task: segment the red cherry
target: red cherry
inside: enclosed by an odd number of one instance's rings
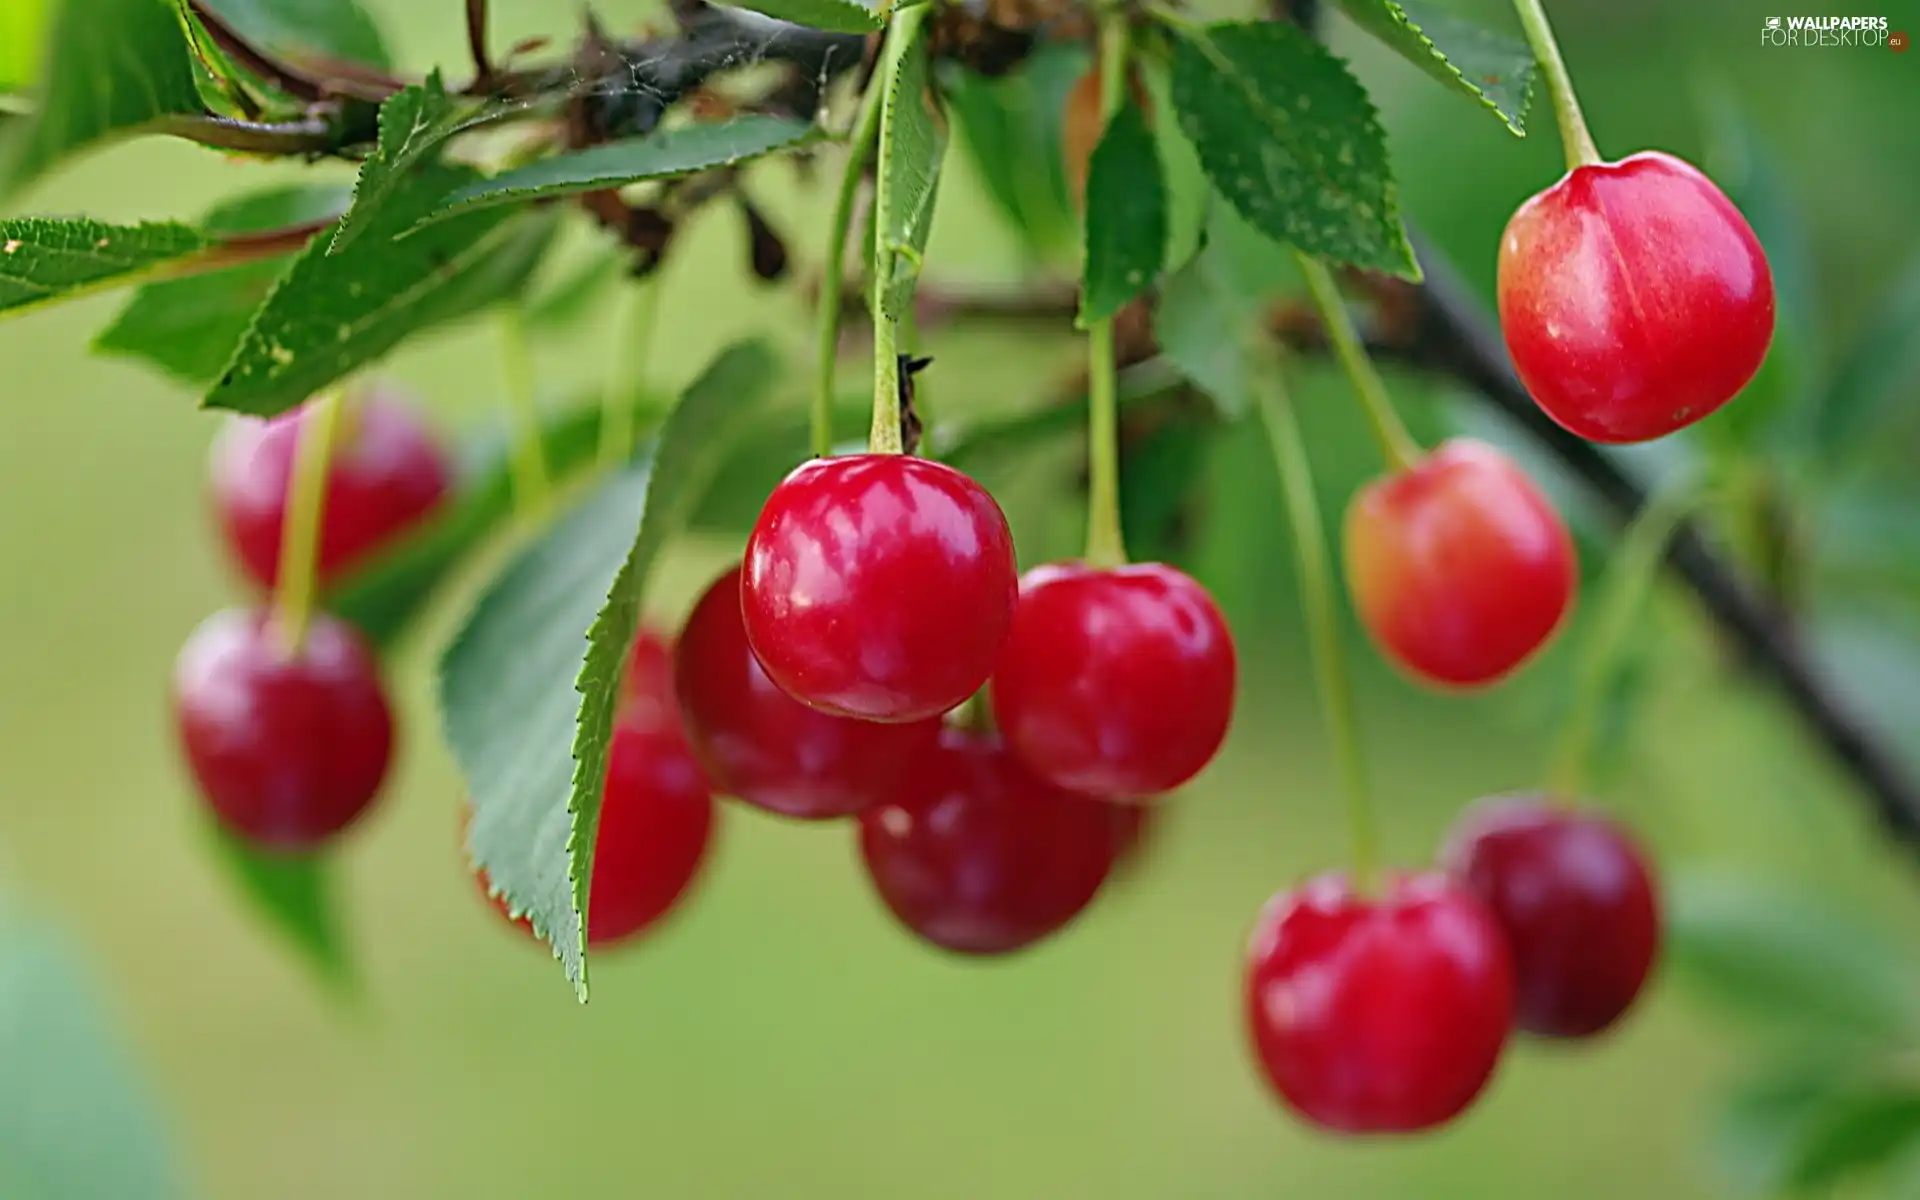
[[[615,723],[650,729],[681,726],[681,717],[675,696],[674,647],[671,640],[655,630],[643,627],[638,631],[621,680]]]
[[[1204,588],[1182,572],[1159,563],[1104,570],[1074,563],[1036,567],[1021,580],[1019,602],[992,686],[993,713],[1009,745],[1031,771],[1059,787],[1107,797],[1147,797],[1176,789],[1204,768],[1222,744],[1232,717],[1236,655],[1227,622]]]
[[[1252,1036],[1263,1071],[1280,1096],[1304,1117],[1328,1129],[1352,1133],[1412,1132],[1437,1125],[1458,1115],[1482,1090],[1496,1066],[1514,1014],[1514,980],[1510,954],[1499,926],[1478,900],[1442,875],[1432,873],[1394,880],[1381,900],[1358,896],[1341,875],[1319,876],[1294,892],[1277,894],[1262,913],[1249,950],[1245,993]]]
[[[881,724],[832,715],[801,704],[772,684],[747,644],[741,609],[740,570],[736,567],[716,581],[699,601],[682,632],[676,661],[677,691],[690,742],[719,791],[776,814],[803,819],[827,819],[857,814],[887,797],[917,756],[930,751],[940,734],[939,718],[903,724]]]
[[[1012,536],[999,506],[979,484],[949,467],[908,455],[869,454],[810,461],[792,472],[770,496],[748,541],[743,567],[742,602],[747,638],[770,679],[800,702],[836,715],[886,722],[918,721],[950,711],[986,683],[1000,652],[1016,600],[1017,582]]]
[[[1630,1007],[1648,976],[1660,943],[1660,915],[1655,889],[1643,852],[1626,832],[1600,815],[1564,810],[1531,796],[1489,798],[1470,809],[1447,842],[1441,864],[1484,902],[1502,926],[1513,951],[1518,989],[1517,1024],[1530,1033],[1563,1038],[1589,1037],[1608,1028]]]
[[[300,851],[316,848],[351,824],[374,801],[388,770],[393,744],[392,717],[374,656],[355,629],[334,618],[316,613],[297,657],[286,653],[268,610],[231,609],[209,616],[191,635],[178,656],[171,686],[176,725],[190,768],[210,806],[225,825],[247,841],[275,850]]]
[[[1537,487],[1508,457],[1487,443],[1454,438],[1403,472],[1373,482],[1356,495],[1345,517],[1345,553],[1350,589],[1362,622],[1387,656],[1415,675],[1435,684],[1469,687],[1493,683],[1519,667],[1555,632],[1569,609],[1577,582],[1575,552],[1566,526]]]
[[[712,839],[716,805],[687,744],[676,729],[615,725],[595,847],[588,911],[588,946],[601,947],[625,942],[655,927],[682,901],[699,873]],[[480,889],[502,915],[513,919],[505,896],[493,894],[483,871],[475,872]],[[532,924],[523,916],[515,921],[531,935]]]
[[[958,729],[946,729],[933,749],[919,757],[890,802],[861,815],[861,847],[870,876],[883,900],[899,920],[928,942],[960,954],[997,955],[1027,947],[1063,927],[1091,902],[1109,873],[1115,849],[1115,816],[1106,802],[1055,789],[1028,774],[997,738]]]
[[[435,437],[404,402],[390,392],[374,391],[343,412],[328,475],[317,574],[322,585],[335,580],[435,510],[449,491],[452,469]],[[267,420],[245,417],[233,419],[215,440],[212,456],[212,487],[219,516],[231,549],[249,579],[269,589],[277,578],[282,525],[299,434],[310,408],[303,406]]]
[[[1667,154],[1646,151],[1616,162],[1580,167],[1519,207],[1506,228],[1498,260],[1498,305],[1505,339],[1519,375],[1543,410],[1568,430],[1593,442],[1626,443],[1652,440],[1694,423],[1726,404],[1754,376],[1766,355],[1774,328],[1775,300],[1769,264],[1755,233],[1727,197],[1700,170]]]

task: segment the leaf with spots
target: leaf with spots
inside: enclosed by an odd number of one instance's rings
[[[1137,105],[1129,101],[1121,106],[1108,125],[1090,160],[1087,192],[1086,245],[1080,318],[1088,323],[1112,317],[1126,303],[1152,285],[1165,259],[1168,236],[1168,203],[1166,186],[1153,135]]]
[[[886,68],[879,78],[894,80],[883,102],[877,167],[878,180],[873,213],[876,238],[874,258],[881,311],[891,320],[903,319],[912,303],[932,222],[948,134],[946,118],[936,107],[930,79],[924,10],[915,9],[895,18],[885,51],[899,63],[897,72]]]
[[[582,1001],[587,993],[585,919],[594,841],[620,674],[636,631],[646,578],[668,539],[685,527],[736,440],[759,422],[779,365],[767,347],[751,342],[724,352],[683,397],[646,454],[618,472],[514,559],[491,583],[441,659],[439,696],[444,730],[474,800],[468,847],[474,861],[507,899],[550,942]]]
[[[209,237],[185,225],[170,222],[119,227],[89,220],[20,219],[0,220],[0,317],[126,284],[151,276],[209,248]]]
[[[1346,66],[1316,41],[1287,22],[1217,24],[1185,28],[1173,42],[1170,91],[1181,124],[1197,151],[1204,171],[1217,189],[1252,226],[1271,238],[1332,261],[1415,279],[1420,275],[1402,223],[1384,137],[1368,95]]]
[[[393,95],[381,106],[376,150],[361,167],[352,204],[332,238],[328,254],[338,254],[370,227],[383,204],[401,187],[408,184],[415,168],[439,150],[450,138],[484,119],[486,107],[455,100],[447,93],[441,75],[436,70],[424,83],[410,86]]]
[[[478,212],[397,242],[392,239],[453,189],[477,177],[469,168],[432,164],[413,173],[378,212],[364,237],[337,254],[329,254],[325,238],[315,239],[286,272],[261,307],[227,367],[205,396],[204,405],[265,416],[287,410],[352,372],[373,363],[417,333],[469,315],[522,290],[553,241],[556,213]]]
[[[1495,113],[1515,136],[1524,136],[1524,123],[1538,63],[1525,42],[1414,0],[1336,0],[1341,10],[1368,32],[1442,84]]]

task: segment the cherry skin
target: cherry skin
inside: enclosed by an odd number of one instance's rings
[[[1363,625],[1390,660],[1428,683],[1464,688],[1492,684],[1518,668],[1555,633],[1570,608],[1577,583],[1577,561],[1568,529],[1539,489],[1508,457],[1488,444],[1469,439],[1450,440],[1405,471],[1371,483],[1355,496],[1345,520],[1345,559],[1350,590]]]
[[[1401,1133],[1427,1129],[1452,1119],[1471,1103],[1493,1075],[1515,1012],[1513,967],[1503,932],[1480,901],[1443,875],[1431,873],[1392,880],[1379,900],[1356,894],[1342,875],[1323,875],[1273,898],[1262,913],[1249,948],[1245,997],[1253,1043],[1264,1074],[1283,1100],[1307,1119],[1330,1130],[1351,1133]]]
[[[1442,850],[1441,865],[1484,902],[1502,926],[1513,951],[1518,989],[1517,1025],[1530,1033],[1557,1038],[1587,1038],[1612,1027],[1638,997],[1657,956],[1661,936],[1659,902],[1644,852],[1624,830],[1600,815],[1566,810],[1535,796],[1492,797],[1470,808]]]
[[[1075,563],[1042,566],[1027,573],[992,688],[993,714],[1011,749],[1033,773],[1056,786],[1099,796],[1137,798],[1168,792],[1187,782],[1209,763],[1224,740],[1233,711],[1236,664],[1233,640],[1223,615],[1203,587],[1182,572],[1159,563],[1104,570]]]
[[[950,467],[906,455],[868,454],[809,461],[790,474],[770,496],[750,536],[743,565],[742,608],[748,642],[771,680],[795,699],[830,714],[880,722],[913,722],[935,717],[959,705],[985,684],[1001,651],[1018,591],[1013,541],[1002,511],[982,486]]]
[[[617,723],[645,728],[681,727],[681,716],[676,697],[674,663],[676,650],[672,641],[656,630],[643,626],[637,633],[621,680],[616,713]]]
[[[444,450],[414,412],[392,392],[373,391],[342,413],[327,480],[317,574],[322,586],[337,579],[398,536],[428,517],[443,501],[451,485],[452,469]],[[270,589],[277,579],[282,527],[299,434],[310,408],[303,406],[267,420],[238,417],[225,427],[214,443],[211,467],[213,495],[226,540],[244,573],[258,585]]]
[[[353,628],[333,617],[315,614],[298,655],[288,655],[269,610],[228,610],[213,614],[192,633],[177,658],[172,681],[172,706],[187,762],[208,804],[227,828],[256,847],[295,853],[317,848],[350,825],[375,800],[389,767],[394,739],[392,717],[374,654]]]
[[[858,814],[886,797],[918,756],[931,750],[941,732],[939,718],[901,724],[881,724],[832,715],[801,704],[772,684],[748,645],[741,612],[740,571],[736,566],[715,582],[698,602],[681,634],[674,668],[680,709],[691,744],[719,791],[770,812],[799,819],[828,819]]]
[[[1517,372],[1543,410],[1571,432],[1597,443],[1632,443],[1658,438],[1700,420],[1725,404],[1752,379],[1766,355],[1775,325],[1775,299],[1770,267],[1758,239],[1739,211],[1703,173],[1681,160],[1660,152],[1642,152],[1617,162],[1579,167],[1519,207],[1506,228],[1499,256],[1497,292],[1502,329]]]
[[[883,901],[901,922],[926,941],[960,955],[1003,955],[1027,947],[1062,928],[1089,904],[1106,879],[1115,856],[1117,824],[1108,803],[1055,789],[1028,774],[997,738],[965,730],[944,729],[935,748],[917,759],[889,802],[860,816],[860,844],[868,872]]]

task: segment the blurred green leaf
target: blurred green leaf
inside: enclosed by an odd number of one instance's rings
[[[250,41],[284,58],[295,60],[329,58],[384,68],[392,64],[375,20],[354,0],[207,0],[208,6]]]
[[[269,416],[290,408],[351,372],[372,363],[419,332],[471,314],[520,289],[551,245],[556,227],[553,213],[478,212],[396,243],[391,239],[455,186],[475,177],[469,169],[431,164],[409,176],[409,183],[380,208],[365,237],[339,253],[330,255],[324,239],[316,239],[282,277],[255,316],[232,361],[205,396],[205,406]]]
[[[784,117],[749,115],[728,121],[692,125],[553,157],[454,189],[418,223],[423,227],[493,207],[668,178],[737,163],[779,150],[802,146],[823,136],[817,126]]]
[[[550,330],[572,326],[587,318],[604,294],[625,272],[627,264],[620,255],[596,251],[592,257],[533,297],[526,308],[525,319],[529,330]]]
[[[1920,1141],[1920,1090],[1912,1086],[1883,1085],[1842,1094],[1821,1105],[1812,1115],[1787,1162],[1783,1183],[1795,1192],[1824,1192],[1845,1178],[1884,1165],[1900,1152]]]
[[[1714,1139],[1719,1156],[1731,1177],[1745,1190],[1772,1194],[1781,1191],[1790,1170],[1795,1148],[1804,1141],[1822,1106],[1831,1102],[1845,1068],[1827,1061],[1782,1064],[1758,1079],[1734,1089],[1726,1098],[1717,1119]]]
[[[1034,260],[1044,262],[1067,246],[1073,226],[1062,160],[1062,111],[1067,93],[1087,65],[1084,47],[1062,43],[1040,47],[1018,69],[1001,78],[988,78],[947,63],[941,90],[958,129],[962,149],[968,154],[991,199]]]
[[[85,219],[63,220],[19,218],[0,221],[0,314],[12,314],[126,284],[208,248],[210,240],[192,228],[172,222],[119,227]]]
[[[1125,439],[1121,448],[1121,521],[1126,544],[1134,560],[1180,563],[1187,559],[1186,522],[1207,456],[1212,431],[1209,424],[1192,413],[1176,412],[1170,419],[1143,434]]]
[[[42,42],[46,13],[45,0],[7,0],[0,8],[0,92],[23,90],[36,82],[41,64]]]
[[[95,351],[144,359],[183,381],[203,386],[216,378],[231,359],[254,314],[293,261],[289,258],[261,261],[207,274],[149,284],[139,289],[111,325],[94,340]],[[337,187],[294,185],[248,195],[220,204],[205,215],[201,228],[212,237],[262,232],[322,220],[343,210],[348,193]]]
[[[1178,116],[1213,184],[1257,230],[1316,256],[1417,280],[1420,275],[1401,220],[1384,137],[1369,97],[1344,63],[1307,34],[1287,22],[1220,23],[1182,30],[1173,42],[1171,86]]]
[[[1906,965],[1909,956],[1874,927],[1836,911],[1782,883],[1724,875],[1691,874],[1676,880],[1669,903],[1670,962],[1699,993],[1729,1010],[1759,1018],[1788,1031],[1830,1036],[1835,1039],[1905,1044],[1920,1028],[1920,981]]]
[[[1155,332],[1164,356],[1231,418],[1244,410],[1249,396],[1247,374],[1250,351],[1267,340],[1265,325],[1270,300],[1298,280],[1290,253],[1253,229],[1230,207],[1216,203],[1209,216],[1203,248],[1186,266],[1169,278],[1160,290],[1155,310]]]
[[[96,1000],[96,986],[55,933],[31,926],[16,913],[0,921],[0,1077],[8,1081],[0,1091],[0,1194],[12,1200],[172,1200],[187,1194],[146,1086],[137,1078],[121,1038]]]
[[[378,119],[378,136],[373,154],[362,165],[356,181],[353,200],[332,238],[327,253],[339,254],[374,221],[381,207],[409,178],[411,171],[446,143],[472,114],[472,110],[453,100],[446,91],[441,74],[435,70],[422,84],[410,85],[387,99],[381,106]],[[389,239],[401,228],[388,232]]]
[[[1873,321],[1858,343],[1840,359],[1816,406],[1814,424],[1814,450],[1819,459],[1832,468],[1840,465],[1872,445],[1900,401],[1912,398],[1920,388],[1920,254],[1906,265],[1892,291],[1876,309]]]
[[[1115,113],[1090,159],[1087,191],[1086,246],[1080,318],[1084,323],[1107,319],[1155,282],[1165,257],[1168,233],[1168,199],[1155,141],[1139,108],[1129,100]]]
[[[1524,136],[1524,123],[1537,62],[1526,42],[1413,0],[1336,0],[1340,8],[1360,26],[1442,84],[1493,111],[1515,136]]]
[[[43,85],[32,116],[19,128],[9,128],[6,145],[0,147],[0,196],[20,190],[64,159],[111,137],[133,133],[171,115],[204,112],[193,69],[191,51],[172,0],[58,0],[42,77]]]
[[[775,379],[777,361],[763,345],[749,344],[726,351],[690,389],[664,425],[651,455],[615,475],[521,554],[491,584],[441,659],[440,704],[445,732],[474,800],[469,856],[555,950],[582,1000],[588,987],[583,919],[617,683],[635,629],[647,574],[667,540],[684,526],[739,434],[752,426]]]
[[[1167,194],[1168,236],[1163,269],[1170,271],[1183,267],[1199,252],[1213,200],[1213,190],[1201,165],[1196,151],[1175,120],[1160,118],[1151,121]],[[1174,111],[1167,65],[1157,58],[1145,57],[1137,65],[1154,114],[1169,114]]]
[[[848,33],[870,33],[883,28],[884,21],[878,12],[855,0],[749,0],[741,6],[774,18],[833,32]]]
[[[329,986],[348,992],[356,985],[354,971],[337,908],[332,859],[325,854],[282,855],[265,853],[216,827],[209,829],[215,853],[243,895],[277,933],[284,937]]]
[[[892,22],[885,53],[900,64],[896,74],[882,74],[893,83],[883,102],[878,151],[878,178],[873,212],[878,243],[887,252],[875,258],[883,279],[878,301],[884,315],[898,321],[908,316],[932,222],[947,139],[945,117],[936,111],[930,88],[926,27],[917,10]]]

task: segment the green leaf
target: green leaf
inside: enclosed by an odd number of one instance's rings
[[[383,68],[391,66],[391,60],[376,22],[355,0],[206,0],[211,9],[250,41],[281,57],[293,60],[331,59]]]
[[[44,0],[7,0],[0,4],[0,92],[21,90],[35,84],[39,73],[46,8]]]
[[[173,222],[117,227],[85,219],[67,220],[20,218],[0,221],[0,314],[10,314],[131,282],[208,248],[210,240],[194,229]]]
[[[876,259],[883,284],[879,290],[880,309],[889,319],[902,320],[910,310],[931,226],[947,139],[946,117],[938,111],[930,84],[925,23],[918,9],[895,19],[885,52],[899,62],[898,72],[881,75],[894,81],[883,101],[874,220],[881,253]]]
[[[1166,256],[1168,232],[1168,196],[1155,141],[1139,108],[1129,100],[1115,113],[1090,159],[1087,194],[1086,241],[1081,320],[1088,323],[1108,318],[1154,283]]]
[[[1843,464],[1849,456],[1872,446],[1877,433],[1898,401],[1911,398],[1920,382],[1920,255],[1906,265],[1890,294],[1875,309],[1874,319],[1856,345],[1840,360],[1814,411],[1814,444],[1817,457],[1830,467]]]
[[[1441,83],[1494,112],[1516,136],[1524,136],[1524,124],[1537,62],[1526,42],[1413,0],[1336,0],[1341,10],[1375,37]]]
[[[172,1200],[186,1193],[147,1086],[137,1076],[120,1035],[97,1000],[97,985],[56,933],[15,913],[0,921],[0,1074],[8,1083],[0,1092],[0,1195],[27,1200]]]
[[[750,114],[730,121],[691,125],[550,158],[454,189],[419,224],[428,225],[496,206],[619,187],[649,180],[664,179],[741,162],[772,152],[806,144],[823,136],[816,126],[789,118]]]
[[[1920,1142],[1920,1092],[1907,1085],[1888,1084],[1851,1090],[1829,1101],[1815,1112],[1789,1156],[1783,1181],[1787,1188],[1802,1192],[1822,1192],[1855,1175],[1884,1165],[1904,1150]]]
[[[1164,356],[1229,418],[1244,412],[1249,394],[1248,373],[1251,352],[1269,338],[1264,324],[1271,300],[1299,279],[1290,255],[1247,225],[1232,209],[1217,203],[1210,214],[1203,249],[1162,286],[1155,309],[1155,334]]]
[[[618,255],[596,250],[593,256],[568,274],[552,283],[529,301],[524,317],[529,330],[557,329],[575,325],[589,317],[608,289],[625,274],[628,264]],[[648,286],[642,282],[633,286]]]
[[[9,130],[7,145],[0,147],[0,196],[23,188],[64,159],[109,138],[134,133],[170,115],[203,113],[204,109],[197,86],[188,43],[172,0],[59,0],[41,80],[45,83],[32,115],[22,128]]]
[[[1196,151],[1174,120],[1162,119],[1151,122],[1167,194],[1168,237],[1163,270],[1176,270],[1188,263],[1201,248],[1214,193],[1202,169]],[[1140,71],[1153,113],[1172,113],[1171,84],[1165,62],[1155,57],[1141,60]]]
[[[215,854],[245,897],[276,932],[284,937],[329,986],[349,991],[355,984],[353,967],[337,911],[331,860],[323,855],[270,855],[217,828],[210,828]]]
[[[1075,224],[1067,191],[1062,148],[1062,115],[1068,92],[1087,67],[1085,48],[1065,43],[1039,47],[1018,69],[998,79],[981,76],[951,63],[943,64],[941,92],[948,105],[962,146],[992,201],[1033,259],[1043,261],[1068,249]]]
[[[740,6],[770,17],[833,32],[848,33],[869,33],[882,29],[885,23],[879,12],[853,0],[749,0]]]
[[[268,416],[288,409],[355,370],[372,363],[418,332],[479,311],[522,287],[550,246],[555,229],[553,214],[475,213],[395,244],[393,235],[412,226],[446,192],[475,177],[469,169],[429,164],[383,205],[364,238],[339,254],[329,254],[325,239],[316,239],[283,276],[256,315],[231,362],[205,397],[205,406]]]
[[[1207,456],[1211,434],[1208,423],[1187,411],[1178,411],[1162,425],[1141,437],[1122,440],[1120,464],[1122,526],[1127,546],[1137,561],[1182,562],[1188,554],[1187,519]]]
[[[1691,875],[1677,880],[1670,898],[1670,959],[1677,972],[1705,996],[1728,1008],[1798,1032],[1827,1034],[1838,1039],[1895,1043],[1914,1036],[1920,1008],[1920,981],[1904,966],[1909,956],[1900,947],[1889,945],[1879,930],[1841,914],[1776,882],[1723,876]]]
[[[586,997],[585,913],[593,846],[618,676],[637,625],[641,596],[649,570],[664,544],[688,519],[736,438],[753,424],[776,375],[777,363],[765,346],[750,344],[729,350],[691,387],[663,428],[650,458],[616,475],[512,562],[487,590],[441,660],[440,700],[444,729],[475,803],[469,842],[471,857],[542,937],[549,939],[582,1000]]]
[[[1289,22],[1215,24],[1186,30],[1172,43],[1171,94],[1181,122],[1213,184],[1256,229],[1318,257],[1418,280],[1419,272],[1401,220],[1383,132],[1365,90],[1339,59]]]
[[[230,361],[253,316],[291,262],[290,258],[249,263],[212,273],[148,284],[135,293],[128,305],[94,343],[95,351],[145,359],[184,382],[203,386],[216,378]],[[323,220],[343,209],[348,193],[337,187],[289,186],[247,196],[217,206],[203,217],[202,230],[214,237],[263,232]]]
[[[412,170],[436,151],[461,128],[471,111],[458,105],[447,95],[441,74],[435,70],[423,84],[411,85],[390,97],[380,107],[378,136],[374,152],[362,166],[356,182],[353,202],[333,236],[328,253],[339,254],[374,221],[382,205],[407,181]]]

